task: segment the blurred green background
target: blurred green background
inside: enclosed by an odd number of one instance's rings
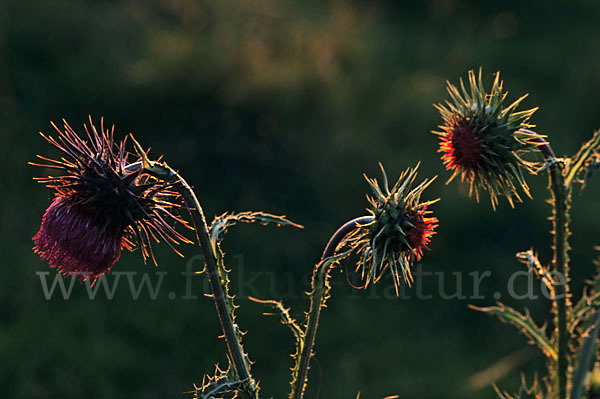
[[[219,363],[227,363],[213,305],[202,293],[203,277],[191,279],[196,300],[183,300],[187,282],[180,274],[188,261],[198,271],[197,248],[187,247],[183,261],[158,244],[159,269],[144,264],[139,253],[125,254],[112,271],[167,272],[156,300],[143,292],[136,301],[122,280],[112,301],[101,295],[90,301],[84,285],[75,284],[69,301],[56,294],[46,301],[37,271],[55,273],[31,251],[32,241],[52,194],[31,179],[47,172],[25,164],[37,154],[58,155],[36,132],[52,133],[50,122],[65,118],[79,131],[89,115],[115,125],[119,139],[131,132],[157,156],[161,154],[195,186],[208,218],[226,211],[261,210],[285,214],[306,228],[301,230],[246,225],[233,229],[224,241],[240,306],[238,318],[264,397],[287,397],[293,338],[275,317],[262,317],[262,307],[247,300],[247,294],[265,298],[279,294],[300,320],[307,305],[308,276],[327,239],[341,223],[364,212],[367,185],[361,175],[379,176],[377,161],[383,162],[391,178],[421,160],[421,177],[441,175],[424,196],[443,200],[433,208],[441,224],[422,262],[423,271],[445,274],[423,277],[421,290],[433,298],[417,299],[415,288],[405,290],[410,299],[391,299],[389,279],[369,292],[358,292],[346,285],[345,264],[334,273],[333,296],[323,314],[307,395],[311,398],[377,398],[397,393],[402,398],[489,398],[494,395],[485,378],[481,388],[472,377],[506,355],[520,360],[496,381],[506,390],[516,389],[522,369],[529,379],[544,367],[542,359],[513,328],[467,308],[467,304],[493,305],[495,292],[506,294],[508,277],[520,268],[512,254],[533,246],[547,263],[550,259],[546,176],[529,178],[534,198],[512,209],[504,201],[495,213],[486,198],[479,204],[468,198],[464,185],[443,185],[448,176],[437,155],[437,138],[429,132],[441,122],[432,104],[445,100],[445,79],[455,82],[470,69],[482,66],[489,85],[493,71],[501,70],[510,101],[529,91],[525,107],[541,106],[533,119],[559,155],[572,154],[600,123],[600,27],[600,3],[591,0],[574,2],[514,1],[490,2],[443,0],[421,2],[228,0],[214,1],[56,1],[2,0],[0,4],[0,146],[2,156],[0,222],[0,397],[9,398],[180,398]],[[593,245],[598,244],[598,181],[583,194],[574,196],[572,268],[576,293],[592,272]],[[437,289],[441,281],[448,293],[456,290],[456,272],[461,272],[464,295],[473,294],[471,272],[492,271],[479,290],[485,299],[444,299]],[[529,308],[538,322],[547,317],[548,303],[543,300],[512,300],[504,295],[507,304]]]

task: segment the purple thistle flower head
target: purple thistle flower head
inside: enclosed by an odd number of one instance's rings
[[[36,244],[35,251],[60,272],[65,274],[74,273],[82,273],[86,276],[97,277],[107,272],[114,263],[120,258],[123,234],[119,224],[105,218],[99,213],[86,211],[85,207],[71,205],[65,197],[57,196],[47,210],[43,218],[40,230],[34,238]]]
[[[34,251],[62,274],[81,274],[82,279],[96,279],[109,271],[113,264],[119,259],[122,248],[133,250],[139,246],[144,260],[151,258],[156,265],[150,240],[166,242],[177,254],[182,255],[173,247],[181,242],[192,243],[188,239],[175,230],[174,225],[179,224],[191,228],[174,210],[181,207],[180,195],[173,188],[174,183],[163,182],[145,173],[140,160],[129,163],[125,140],[117,145],[114,141],[114,126],[110,131],[104,129],[103,122],[99,133],[90,118],[90,128],[84,125],[88,141],[83,140],[64,120],[64,130],[60,130],[53,124],[58,133],[58,140],[41,134],[50,143],[65,154],[60,160],[37,156],[47,164],[30,164],[62,171],[62,175],[35,179],[55,190],[55,197],[45,213],[39,231],[33,238],[35,244]]]

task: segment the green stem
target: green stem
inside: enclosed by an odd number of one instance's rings
[[[555,302],[557,307],[556,324],[558,335],[557,350],[558,354],[557,367],[557,385],[558,399],[567,399],[568,374],[568,342],[569,336],[567,326],[567,314],[570,306],[569,295],[569,278],[568,253],[569,247],[568,243],[569,229],[570,188],[565,183],[562,164],[556,161],[550,168],[550,188],[552,193],[554,210],[553,221],[554,269],[563,279],[564,284],[557,285]]]
[[[344,238],[359,225],[367,223],[372,220],[372,216],[362,216],[349,221],[342,226],[336,231],[327,244],[320,261],[315,268],[313,272],[312,283],[312,290],[310,294],[311,301],[306,328],[305,339],[301,343],[300,356],[293,371],[292,391],[290,395],[291,399],[301,399],[303,398],[307,380],[307,376],[311,358],[314,354],[313,349],[321,311],[327,297],[328,287],[328,275],[334,262],[325,263],[325,261],[335,255],[335,251]]]
[[[178,173],[163,164],[172,174],[172,180],[181,183],[175,187],[182,196],[191,213],[198,241],[201,247],[206,264],[207,273],[213,295],[213,299],[217,310],[218,317],[225,339],[234,369],[238,377],[242,381],[247,382],[251,394],[247,392],[240,392],[246,397],[251,398],[256,397],[255,393],[256,389],[254,380],[251,376],[240,341],[236,332],[237,326],[234,325],[233,318],[229,311],[218,268],[216,262],[216,256],[209,237],[206,220],[201,206],[193,190],[187,183]]]
[[[596,312],[593,317],[592,326],[584,340],[579,356],[578,366],[573,378],[573,385],[571,393],[571,399],[580,399],[583,393],[585,378],[591,366],[595,350],[595,345],[598,335],[600,324],[600,312]]]

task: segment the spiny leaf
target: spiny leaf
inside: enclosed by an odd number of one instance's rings
[[[278,226],[289,225],[300,228],[302,228],[302,226],[290,221],[283,216],[272,215],[264,212],[252,212],[233,213],[226,213],[216,217],[209,229],[209,235],[216,257],[217,265],[221,281],[225,295],[225,299],[233,321],[240,344],[243,334],[235,323],[235,311],[237,307],[234,302],[234,297],[229,294],[229,270],[226,269],[224,262],[224,254],[220,245],[225,233],[229,227],[240,222],[248,223],[257,222],[264,224],[274,223]],[[243,356],[246,363],[250,368],[251,362],[247,353],[243,350]]]
[[[528,385],[523,374],[521,376],[521,386],[518,393],[514,396],[510,395],[506,392],[502,392],[496,385],[492,385],[498,396],[498,399],[544,399],[542,389],[538,383],[538,379],[535,375],[532,385],[528,387]]]
[[[213,376],[207,375],[204,376],[201,386],[194,385],[194,399],[213,399],[218,397],[222,398],[226,394],[232,394],[241,391],[245,391],[249,393],[247,390],[246,384],[238,379],[232,367],[229,367],[224,370],[220,370],[218,363],[215,368],[215,372]]]
[[[596,266],[596,270],[595,275],[592,281],[592,286],[593,292],[600,292],[600,257],[599,257],[593,261],[594,265]],[[596,246],[595,245],[594,250],[599,251],[600,251],[600,246]]]
[[[597,340],[600,324],[600,313],[596,311],[590,328],[585,332],[583,342],[578,357],[578,365],[574,374],[572,387],[571,398],[575,399],[582,397],[582,392],[583,394],[585,380],[592,361],[594,357],[595,348],[595,344]]]
[[[599,155],[598,150],[600,147],[600,130],[597,130],[588,142],[584,143],[580,149],[569,161],[569,166],[565,180],[565,185],[569,187],[582,171],[593,172],[599,167],[594,161],[598,161],[598,157]],[[585,176],[584,181],[589,180],[589,176]],[[591,157],[592,165],[588,162]],[[588,166],[591,166],[591,170],[588,170]]]
[[[304,338],[304,333],[300,327],[289,313],[289,309],[284,307],[281,301],[269,300],[263,300],[256,298],[252,297],[248,297],[248,299],[254,302],[263,304],[269,307],[277,312],[281,318],[282,324],[287,325],[290,329],[299,343],[303,342]]]
[[[547,288],[551,296],[554,297],[554,280],[551,275],[547,268],[540,263],[537,256],[531,248],[529,250],[517,253],[516,256],[517,260],[527,265],[528,271],[533,273],[540,278],[543,283]]]
[[[583,190],[589,183],[591,179],[594,175],[600,171],[600,153],[595,153],[589,160],[586,165],[586,172],[583,178],[581,189]]]
[[[584,292],[581,299],[579,301],[573,308],[568,318],[569,331],[573,331],[578,324],[588,316],[589,312],[600,309],[600,292],[594,293],[593,295],[589,296]]]
[[[478,307],[471,305],[468,306],[472,309],[497,316],[502,321],[511,324],[515,326],[530,339],[532,343],[536,343],[547,357],[557,360],[557,354],[553,346],[546,335],[545,330],[545,326],[538,327],[531,317],[529,312],[527,309],[524,315],[516,310],[499,303],[498,306],[486,307]]]
[[[261,303],[273,309],[280,315],[282,323],[288,326],[296,338],[295,348],[296,347],[295,353],[290,356],[294,359],[294,367],[291,368],[292,372],[292,378],[291,385],[294,386],[298,373],[298,368],[301,354],[305,344],[305,339],[306,333],[296,322],[289,313],[289,309],[286,309],[280,301],[270,300],[261,300],[253,297],[249,297],[250,300],[259,303]]]
[[[492,386],[496,393],[498,399],[515,399],[514,397],[510,395],[506,392],[502,392],[495,384],[492,384]]]
[[[274,215],[263,212],[258,212],[246,211],[248,212],[234,213],[225,213],[215,218],[212,223],[209,230],[210,238],[214,246],[221,242],[228,228],[240,222],[247,223],[259,222],[264,225],[270,224],[274,224],[280,227],[281,226],[287,225],[299,228],[303,228],[304,227],[287,219],[283,216]]]

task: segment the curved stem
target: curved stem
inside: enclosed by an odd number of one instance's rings
[[[546,160],[551,160],[556,158],[554,152],[551,147],[549,143],[545,138],[540,136],[536,136],[536,133],[528,129],[520,129],[518,130],[535,136],[530,140],[539,143],[538,147],[540,151],[543,155]]]
[[[544,138],[540,137],[535,140],[536,141],[540,143],[539,147],[538,147],[546,160],[550,160],[556,158],[555,154],[549,143]]]
[[[347,222],[338,229],[332,236],[328,242],[321,257],[321,261],[329,257],[334,256],[337,247],[347,235],[359,225],[363,225],[368,223],[373,220],[373,216],[363,216],[351,220]]]
[[[303,342],[300,342],[301,347],[300,356],[293,371],[292,391],[289,398],[298,399],[303,398],[310,361],[313,355],[313,349],[321,310],[327,297],[329,272],[334,262],[324,263],[329,258],[335,255],[336,249],[346,236],[360,225],[368,223],[372,220],[372,216],[364,216],[353,219],[347,222],[338,229],[333,235],[327,244],[320,260],[313,272],[312,283],[312,290],[310,294],[311,300],[305,336]]]
[[[216,257],[209,236],[206,220],[201,206],[193,190],[183,178],[176,172],[166,165],[162,164],[171,174],[170,180],[179,182],[180,183],[176,188],[182,196],[191,213],[198,241],[201,247],[206,264],[207,273],[213,295],[213,299],[217,310],[218,317],[226,342],[233,366],[239,379],[247,383],[252,395],[242,391],[242,394],[250,398],[255,397],[255,383],[251,376],[248,365],[246,362],[242,347],[236,332],[237,326],[234,325],[232,316],[229,312],[216,261]]]

